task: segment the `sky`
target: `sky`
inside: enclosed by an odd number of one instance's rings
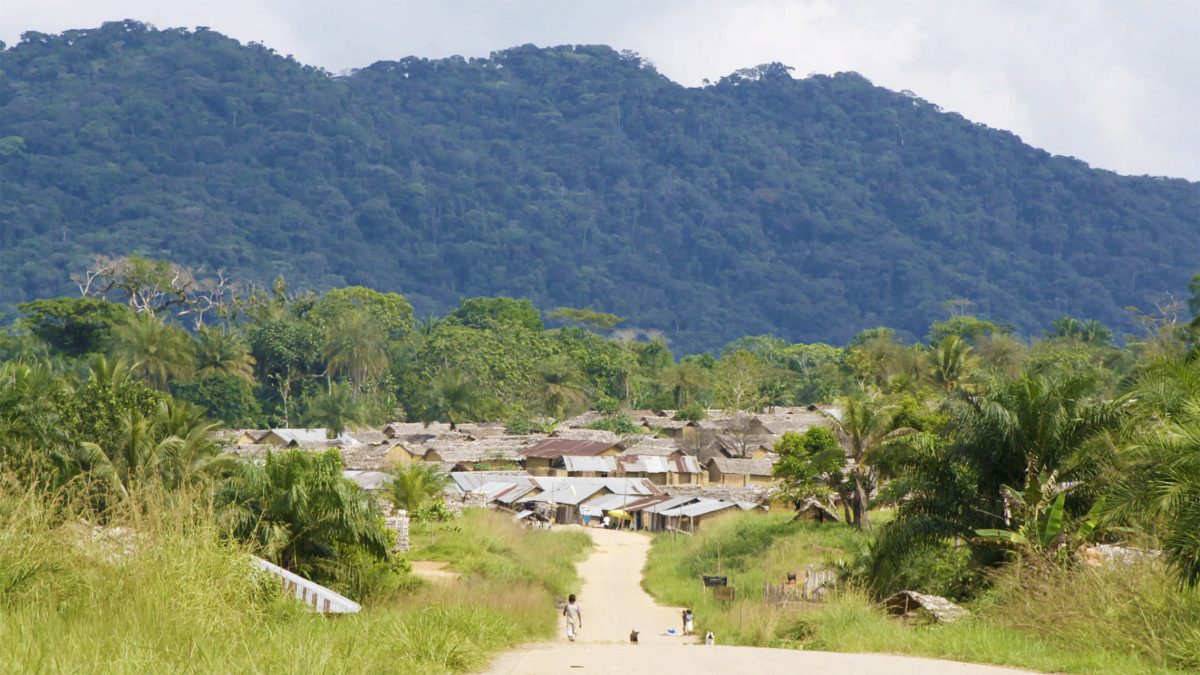
[[[334,73],[407,56],[481,56],[515,45],[603,44],[640,53],[671,79],[692,87],[745,67],[776,61],[795,67],[794,75],[856,71],[890,90],[907,90],[974,121],[1015,132],[1027,143],[1121,173],[1200,179],[1200,12],[1200,0],[866,0],[836,2],[832,0],[379,0],[187,0],[5,0],[0,3],[0,40],[14,45],[25,30],[52,33],[131,17],[162,27],[205,26],[244,41],[256,41]]]

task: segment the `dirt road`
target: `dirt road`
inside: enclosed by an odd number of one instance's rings
[[[584,582],[578,594],[583,616],[578,643],[568,643],[562,630],[557,642],[529,646],[499,657],[487,672],[498,675],[546,675],[579,672],[672,674],[685,673],[689,675],[750,673],[765,675],[831,671],[901,675],[995,675],[1027,672],[995,667],[877,654],[848,654],[741,647],[695,645],[694,639],[661,635],[668,628],[681,629],[680,609],[659,606],[639,585],[650,542],[647,536],[627,532],[587,529],[596,544],[593,553],[578,568]],[[628,644],[629,632],[639,630],[639,645]]]

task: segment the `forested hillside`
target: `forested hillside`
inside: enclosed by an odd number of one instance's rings
[[[327,288],[355,284],[404,293],[420,314],[453,308],[463,296],[503,294],[531,298],[538,307],[587,306],[628,317],[625,326],[661,329],[680,351],[710,349],[738,336],[773,332],[788,339],[843,341],[864,327],[885,324],[919,337],[950,298],[970,299],[977,313],[1034,333],[1065,313],[1124,326],[1125,308],[1183,288],[1200,261],[1200,185],[1180,180],[1123,177],[1029,147],[1012,134],[983,127],[910,95],[884,90],[853,73],[795,79],[779,64],[742,71],[699,89],[674,84],[637,56],[601,46],[509,49],[482,60],[404,58],[337,78],[256,45],[242,45],[211,30],[155,30],[131,21],[55,36],[31,33],[0,54],[0,308],[34,297],[77,292],[67,277],[84,269],[94,254],[141,254],[225,270],[234,277],[263,285],[282,272],[292,287]]]

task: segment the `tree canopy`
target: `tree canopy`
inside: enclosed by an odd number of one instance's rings
[[[28,299],[75,293],[71,280],[98,256],[140,253],[262,285],[282,273],[297,287],[318,291],[354,285],[405,294],[419,315],[447,312],[464,297],[505,295],[524,298],[540,309],[573,307],[623,317],[622,331],[658,330],[682,351],[712,350],[741,335],[772,333],[793,341],[843,342],[861,329],[884,323],[908,340],[919,338],[949,300],[969,299],[974,311],[1031,336],[1065,313],[1129,329],[1127,306],[1146,307],[1163,292],[1184,292],[1200,242],[1200,186],[1181,180],[1120,176],[1027,146],[1011,133],[984,127],[906,93],[888,91],[851,72],[794,79],[780,64],[744,69],[705,87],[687,88],[662,77],[645,59],[604,46],[514,47],[483,58],[403,58],[335,77],[256,44],[244,45],[210,30],[157,29],[127,20],[57,35],[31,33],[0,54],[0,312]],[[141,266],[112,270],[121,290],[160,289],[157,297],[130,296],[153,309],[176,311],[195,285],[170,268]],[[333,302],[373,312],[388,305],[348,288]],[[392,338],[407,329],[408,316],[390,310]],[[978,327],[949,326],[974,343]],[[474,322],[497,307],[459,317]]]

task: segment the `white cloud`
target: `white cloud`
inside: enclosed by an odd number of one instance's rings
[[[796,74],[856,70],[885,87],[909,90],[973,120],[1013,131],[1032,144],[1124,173],[1181,176],[1200,180],[1200,132],[1195,111],[1200,108],[1200,50],[1194,49],[1194,27],[1200,24],[1200,3],[1184,0],[1132,3],[1121,0],[1081,0],[1064,4],[1025,0],[925,1],[873,0],[851,3],[817,0],[458,0],[442,2],[349,0],[333,3],[310,0],[211,0],[201,3],[172,0],[112,0],[105,2],[10,0],[0,5],[0,38],[12,44],[25,29],[49,32],[96,25],[106,20],[137,18],[161,26],[204,25],[246,41],[260,41],[287,55],[336,71],[405,56],[481,55],[518,44],[603,43],[640,52],[671,78],[690,86],[763,61],[780,61],[796,67]]]

